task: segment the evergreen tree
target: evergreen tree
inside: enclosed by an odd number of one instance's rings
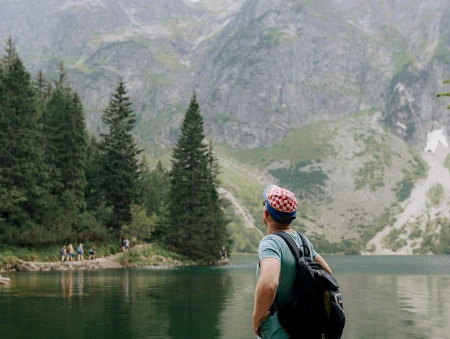
[[[207,261],[217,258],[218,250],[227,242],[226,225],[226,220],[220,205],[216,184],[217,167],[215,158],[208,152],[208,148],[204,141],[205,137],[203,129],[203,118],[200,113],[199,105],[194,93],[185,115],[181,128],[181,134],[173,151],[172,160],[172,168],[170,174],[170,186],[168,212],[168,221],[166,239],[169,245],[175,250],[190,257]]]
[[[18,55],[11,37],[8,37],[7,41],[6,54],[3,58],[2,63],[4,68],[7,69],[11,66],[14,61],[18,58]]]
[[[60,80],[55,83],[55,89],[49,92],[47,90],[49,85],[40,73],[35,86],[37,91],[42,112],[40,122],[42,126],[43,135],[41,146],[45,153],[45,159],[50,177],[47,183],[52,196],[58,203],[54,208],[47,223],[53,225],[53,229],[63,236],[62,240],[72,237],[79,226],[79,216],[86,208],[84,196],[87,182],[85,177],[86,165],[87,132],[83,107],[77,93],[73,92],[71,88],[64,85],[62,80],[64,76],[60,76]]]
[[[16,52],[9,38],[6,55],[1,61],[0,102],[0,146],[2,150],[0,154],[0,188],[1,192],[0,207],[0,219],[4,219],[1,225],[0,236],[10,242],[20,244],[44,241],[45,229],[42,225],[48,204],[48,193],[45,186],[47,175],[43,154],[39,141],[42,135],[38,126],[39,113],[36,108],[37,98],[30,76]]]
[[[212,227],[211,238],[225,246],[229,255],[231,254],[231,250],[233,243],[232,239],[224,231],[231,220],[225,216],[224,210],[230,205],[230,201],[220,197],[217,190],[220,185],[219,175],[220,173],[220,168],[215,150],[211,141],[208,143],[208,168],[211,174],[211,182],[210,187],[211,191],[210,204],[210,215],[212,218],[211,222],[214,227]]]
[[[34,83],[34,87],[39,98],[42,100],[46,98],[48,93],[48,85],[49,85],[45,78],[43,73],[41,69],[38,74],[38,76],[36,82]]]
[[[104,205],[101,189],[101,160],[99,147],[99,143],[95,135],[91,135],[90,139],[87,146],[86,159],[86,176],[87,184],[85,190],[85,198],[87,209],[88,210],[93,212],[98,211],[100,207]]]
[[[66,96],[62,88],[59,87],[54,90],[46,101],[42,112],[40,121],[42,125],[43,137],[41,141],[42,147],[45,153],[45,160],[49,168],[50,178],[51,182],[49,182],[52,194],[58,197],[61,197],[64,186],[62,177],[61,168],[64,164],[61,159],[64,146],[63,143],[63,134],[65,131],[64,115],[68,105]]]
[[[68,108],[65,114],[65,120],[66,124],[64,132],[64,138],[62,139],[64,152],[62,158],[63,163],[60,164],[63,177],[63,181],[66,191],[70,192],[71,200],[77,211],[84,211],[85,205],[84,194],[87,182],[85,177],[86,163],[87,137],[87,132],[83,107],[77,93],[69,93],[68,101]]]
[[[137,203],[144,207],[148,215],[150,216],[154,213],[159,214],[161,209],[167,202],[167,198],[169,191],[169,185],[167,173],[161,165],[154,169],[149,169],[144,167],[141,171],[141,175],[139,181],[138,198]]]
[[[84,195],[87,183],[85,175],[86,167],[87,137],[87,130],[85,121],[84,110],[78,94],[73,92],[70,87],[64,87],[62,82],[60,81],[50,97],[42,118],[46,140],[44,147],[47,155],[47,161],[51,168],[53,183],[53,191],[56,196],[64,197],[65,207],[69,209],[70,213],[76,213],[85,209],[85,204]]]
[[[135,124],[135,115],[131,108],[131,103],[123,81],[120,81],[110,100],[108,107],[104,111],[102,118],[103,123],[107,126],[108,132],[102,135],[102,141],[100,145],[101,157],[102,190],[104,197],[107,206],[112,206],[114,217],[109,223],[110,226],[118,230],[122,225],[131,221],[131,205],[136,196],[136,192],[139,175],[138,156],[140,152],[137,147],[132,134]]]

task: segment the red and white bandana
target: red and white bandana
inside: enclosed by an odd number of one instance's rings
[[[274,209],[278,211],[287,213],[291,213],[297,210],[298,204],[294,194],[288,190],[279,187],[275,185],[270,185],[265,189],[264,195],[269,203]]]

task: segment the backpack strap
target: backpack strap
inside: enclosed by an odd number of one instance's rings
[[[309,243],[306,238],[302,233],[298,232],[295,232],[300,236],[302,244],[301,244],[299,248],[291,236],[282,231],[278,231],[273,234],[275,234],[279,236],[285,241],[289,248],[292,253],[297,260],[301,258],[305,255],[307,257],[311,257],[311,250],[309,246]]]
[[[301,233],[296,231],[296,232],[300,237],[302,241],[302,246],[301,244],[300,248],[303,248],[307,250],[307,254],[306,256],[311,258],[312,260],[312,253],[311,249],[309,245],[309,243],[305,236]],[[304,249],[303,252],[304,253],[305,253]]]
[[[305,250],[306,248],[308,258],[311,252],[306,239],[303,234],[297,232],[301,239],[302,243],[299,248],[291,236],[282,231],[278,231],[274,233],[280,237],[285,241],[294,257],[296,262],[296,270],[300,270],[300,260],[304,255]],[[271,315],[273,315],[275,311],[283,307],[279,302],[276,296],[274,302],[271,307],[270,310]]]

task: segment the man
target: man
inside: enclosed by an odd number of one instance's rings
[[[225,258],[229,258],[228,257],[225,247],[222,247],[220,251],[219,250],[220,257],[221,255],[221,260],[224,260]]]
[[[89,250],[89,260],[94,260],[95,258],[96,251],[95,250],[94,246],[91,246]]]
[[[264,192],[264,203],[263,219],[268,235],[263,238],[259,246],[259,264],[257,270],[259,280],[256,287],[253,320],[254,333],[259,337],[281,339],[291,337],[279,324],[276,311],[271,315],[270,309],[276,299],[278,304],[286,304],[292,297],[292,290],[296,274],[296,264],[295,259],[284,240],[273,233],[281,230],[292,236],[295,242],[299,248],[302,243],[300,236],[291,228],[291,223],[295,218],[298,204],[293,193],[275,185],[269,185]],[[311,250],[313,260],[317,262],[332,275],[331,269],[325,261],[314,249],[309,240],[307,245]]]
[[[83,247],[82,243],[79,243],[77,250],[78,256],[78,261],[83,261],[83,256],[84,254]]]
[[[127,237],[125,237],[123,241],[123,244],[122,249],[124,252],[128,252],[129,246],[129,241]]]

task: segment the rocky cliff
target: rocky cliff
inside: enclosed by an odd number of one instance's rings
[[[30,70],[35,74],[41,67],[51,78],[60,60],[65,62],[73,84],[80,92],[89,114],[90,127],[97,127],[100,113],[107,103],[109,95],[119,77],[126,80],[135,103],[135,109],[141,120],[139,135],[143,143],[158,148],[169,147],[175,138],[184,106],[193,91],[197,91],[207,122],[208,133],[217,141],[224,141],[234,147],[249,148],[273,145],[294,128],[313,122],[346,116],[356,111],[371,109],[381,110],[389,127],[411,143],[423,143],[434,122],[446,127],[447,119],[442,104],[433,99],[442,81],[450,71],[448,43],[450,6],[447,1],[415,0],[378,1],[340,0],[303,1],[293,0],[228,0],[216,1],[160,0],[156,1],[88,0],[43,1],[0,1],[0,39],[11,35]],[[404,105],[412,96],[415,102]]]

